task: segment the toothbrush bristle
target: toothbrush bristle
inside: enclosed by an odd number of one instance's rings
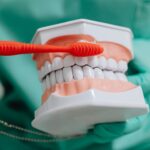
[[[103,52],[103,48],[96,44],[83,42],[84,43],[79,42],[77,43],[75,43],[71,45],[71,53],[76,56],[81,57],[88,56],[92,56],[100,54]]]

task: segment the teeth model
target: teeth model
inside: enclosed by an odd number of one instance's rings
[[[133,58],[133,54],[131,44],[132,33],[129,29],[112,25],[86,20],[78,20],[50,27],[40,29],[33,39],[33,43],[60,45],[66,46],[75,42],[85,42],[99,44],[104,48],[104,52],[100,55],[85,57],[76,57],[66,53],[52,53],[34,54],[32,59],[36,61],[40,81],[42,86],[43,93],[42,98],[42,105],[35,113],[35,118],[32,123],[33,126],[38,129],[60,137],[69,136],[73,136],[87,133],[90,128],[99,123],[124,121],[128,119],[148,112],[148,105],[145,103],[141,87],[135,85],[128,81],[126,73],[128,69],[128,62]]]
[[[85,78],[88,77],[96,79],[115,80],[119,81],[123,81],[128,82],[126,74],[125,74],[127,70],[127,62],[123,60],[119,60],[118,62],[114,59],[112,58],[106,59],[104,56],[96,56],[92,58],[89,57],[89,59],[84,57],[82,59],[82,57],[76,59],[76,57],[68,55],[67,55],[63,58],[57,57],[52,60],[52,63],[51,63],[47,61],[46,62],[39,70],[39,74],[40,80],[42,84],[46,84],[45,86],[43,86],[43,91],[44,92],[57,84],[62,83],[68,83],[69,81],[80,80]],[[102,58],[105,58],[105,61],[103,62],[98,60],[104,59]],[[86,59],[88,60],[87,63],[80,63],[86,61],[84,60]],[[46,86],[47,84],[49,85],[49,81],[51,86]],[[52,69],[50,69],[51,67],[49,66],[53,66]],[[57,78],[56,80],[53,78]],[[48,87],[46,88],[44,88],[44,87]]]

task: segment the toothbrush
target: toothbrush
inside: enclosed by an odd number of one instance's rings
[[[8,56],[22,54],[42,53],[53,53],[60,52],[69,53],[73,55],[78,57],[91,56],[101,54],[103,52],[103,48],[99,45],[85,42],[77,42],[72,44],[68,46],[59,46],[49,45],[33,44],[29,44],[20,42],[8,41],[0,41],[0,56]]]

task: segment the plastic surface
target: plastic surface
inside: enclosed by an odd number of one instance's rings
[[[106,91],[106,92],[98,90],[93,88],[89,90],[72,96],[61,96],[56,93],[52,93],[43,105],[37,110],[35,114],[35,118],[32,124],[35,128],[52,134],[56,136],[72,136],[85,133],[96,124],[101,123],[113,122],[117,122],[124,121],[130,118],[141,115],[148,112],[148,107],[145,103],[142,91],[140,87],[138,87],[132,90],[114,93]],[[77,20],[52,26],[39,29],[35,35],[32,42],[35,43],[45,44],[51,39],[61,36],[66,35],[80,34],[92,36],[97,41],[109,42],[117,44],[122,46],[127,52],[131,53],[132,57],[129,59],[133,58],[132,45],[131,47],[132,39],[132,33],[129,29],[125,28],[98,22],[81,19],[82,20]],[[108,47],[108,54],[110,49]],[[37,59],[36,62],[40,62]],[[41,55],[38,56],[41,58]]]
[[[135,88],[135,89],[128,91],[115,93],[100,91],[93,89],[87,91],[73,96],[68,96],[64,97],[62,96],[58,96],[56,93],[51,95],[47,101],[35,112],[35,118],[32,123],[32,126],[38,129],[49,133],[53,135],[62,137],[67,136],[72,136],[87,133],[88,129],[92,128],[94,124],[108,122],[117,122],[124,121],[130,118],[141,115],[148,112],[148,105],[144,102],[144,98],[140,87]]]
[[[109,41],[117,43],[124,46],[125,47],[129,50],[133,57],[132,45],[131,41],[133,36],[132,31],[128,28],[117,26],[105,23],[93,21],[85,19],[79,19],[77,20],[71,21],[59,24],[46,27],[38,29],[34,37],[33,38],[32,43],[40,43],[44,44],[50,39],[59,36],[77,34],[85,34],[93,36],[97,41]]]

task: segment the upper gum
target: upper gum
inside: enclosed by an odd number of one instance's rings
[[[107,44],[104,42],[105,43],[104,46],[105,47],[107,47],[104,50],[103,54],[99,55],[96,56],[100,57],[98,56],[104,56],[106,59],[111,58],[115,59],[117,62],[121,60],[126,60],[124,61],[129,62],[131,58],[131,56],[129,52],[125,48],[120,46],[120,49],[121,50],[117,50],[117,47],[118,46],[120,45],[117,45],[117,44],[113,47],[116,48],[116,49],[111,49],[110,51],[109,46],[110,48],[112,43],[110,43],[108,42]],[[39,69],[43,66],[46,61],[47,61],[51,63],[52,63],[52,62],[55,57],[61,57],[62,59],[67,55],[71,55],[68,53],[54,53],[56,54],[49,53],[46,53],[37,55],[39,57],[34,58],[32,58],[36,60],[37,68]],[[110,44],[108,45],[107,45],[108,43]]]

